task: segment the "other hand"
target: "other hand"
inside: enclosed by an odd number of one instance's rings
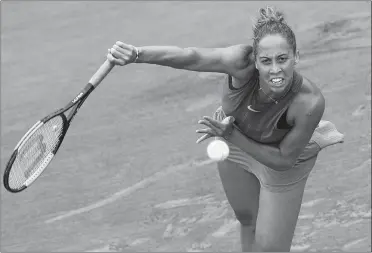
[[[196,130],[197,133],[204,133],[204,135],[197,140],[196,143],[199,143],[209,138],[214,137],[220,137],[224,138],[228,137],[231,133],[233,129],[233,122],[235,121],[234,117],[230,116],[225,118],[220,122],[211,118],[212,117],[204,116],[203,119],[198,121],[199,124],[202,124],[208,127],[208,128]]]

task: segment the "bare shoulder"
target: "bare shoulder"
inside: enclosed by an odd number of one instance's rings
[[[319,108],[320,107],[324,107],[324,101],[325,101],[324,97],[319,88],[316,84],[309,79],[305,77],[303,77],[303,84],[301,89],[299,93],[298,99],[301,103],[302,100],[305,106],[306,104],[306,108],[313,109]]]
[[[238,45],[233,45],[228,47],[222,48],[219,49],[223,51],[222,55],[224,59],[223,60],[236,70],[240,70],[245,68],[250,64],[252,63],[251,60],[253,50],[252,46],[245,44],[236,44]]]
[[[250,45],[239,44],[225,47],[213,48],[203,48],[189,47],[184,50],[186,56],[185,57],[189,61],[182,61],[179,63],[180,67],[178,67],[187,70],[202,72],[210,72],[225,73],[237,78],[241,78],[242,74],[240,73],[245,70],[248,66],[252,65],[252,61],[251,61],[253,49]]]
[[[324,97],[319,88],[316,84],[309,79],[303,76],[303,82],[302,86],[300,90],[294,99],[288,111],[288,116],[290,116],[292,123],[298,119],[303,119],[306,121],[312,120],[319,121],[323,114],[325,109],[325,101]]]
[[[253,48],[251,45],[245,44],[240,44],[229,47],[227,50],[228,50],[228,55],[230,64],[233,66],[232,77],[240,81],[244,82],[249,79],[253,72],[255,68],[254,63]]]

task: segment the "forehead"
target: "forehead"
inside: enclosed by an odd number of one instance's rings
[[[292,50],[292,49],[287,40],[287,39],[282,36],[278,34],[274,34],[276,35],[267,35],[265,36],[259,41],[258,46],[258,51],[257,49],[258,56],[273,56],[281,54],[290,54]]]

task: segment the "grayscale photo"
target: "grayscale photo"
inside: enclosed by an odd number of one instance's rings
[[[1,0],[1,171],[3,179],[1,190],[1,252],[371,252],[371,1],[17,1]]]

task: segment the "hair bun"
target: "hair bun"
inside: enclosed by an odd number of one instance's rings
[[[253,23],[253,50],[254,56],[257,56],[258,44],[263,37],[267,35],[279,35],[286,39],[288,43],[292,48],[294,54],[296,51],[296,39],[294,34],[292,30],[288,25],[285,20],[284,16],[282,12],[278,11],[273,7],[267,6],[267,7],[259,9],[258,17],[256,19],[252,19]]]
[[[285,23],[285,21],[283,13],[279,11],[277,11],[272,7],[268,6],[265,8],[260,8],[259,13],[259,17],[257,21],[257,25],[260,26],[266,24],[264,23],[272,22]]]

